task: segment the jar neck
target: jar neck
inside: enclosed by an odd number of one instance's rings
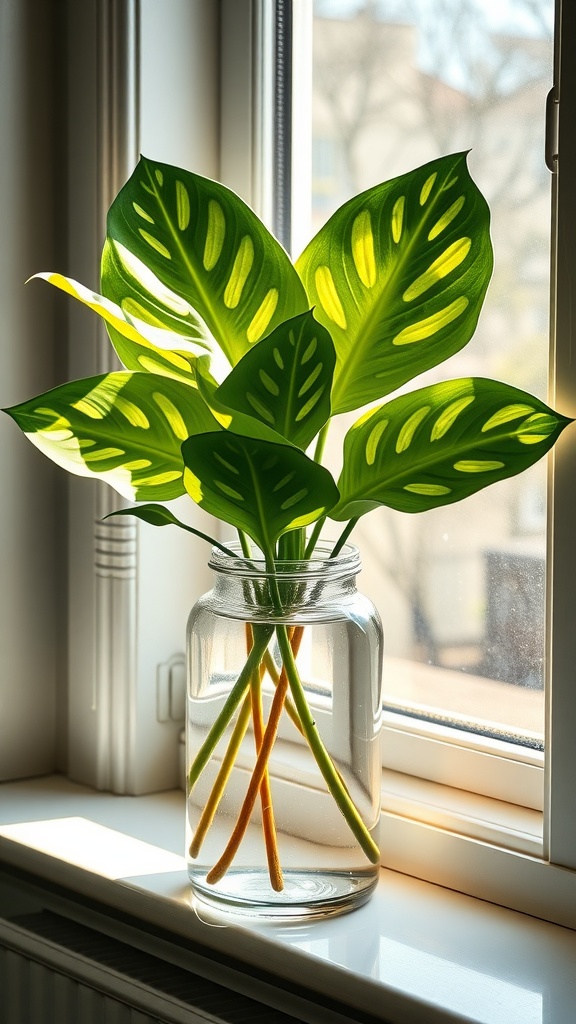
[[[279,561],[275,563],[275,572],[270,572],[261,557],[247,558],[242,555],[239,545],[228,545],[239,554],[233,558],[214,548],[209,564],[215,574],[213,594],[216,599],[240,609],[257,609],[268,614],[284,615],[293,608],[322,607],[351,598],[356,592],[356,576],[361,567],[359,553],[355,547],[347,544],[335,558],[330,558],[331,545],[320,543],[310,561]]]

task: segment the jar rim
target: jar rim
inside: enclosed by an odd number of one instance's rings
[[[361,561],[358,547],[346,543],[336,557],[329,557],[335,542],[319,541],[310,559],[292,560],[276,560],[276,573],[268,571],[263,554],[258,550],[256,557],[245,557],[239,541],[227,542],[227,547],[234,552],[234,557],[224,552],[219,548],[213,546],[208,565],[215,572],[240,578],[264,578],[281,577],[282,580],[320,578],[324,580],[334,580],[344,577],[358,574],[361,569]]]

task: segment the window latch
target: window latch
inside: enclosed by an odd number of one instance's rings
[[[546,165],[553,174],[557,171],[558,151],[559,102],[554,88],[552,88],[547,95],[546,99],[545,132],[545,159]]]

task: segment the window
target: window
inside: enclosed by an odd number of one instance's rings
[[[103,212],[134,156],[137,138],[112,126],[121,113],[133,127],[135,109],[140,109],[140,148],[204,173],[216,174],[259,206],[270,224],[274,218],[272,127],[277,111],[261,81],[274,73],[270,40],[276,6],[264,0],[223,0],[220,5],[173,0],[159,6],[154,0],[108,5],[93,2],[65,5],[55,2],[46,7],[49,24],[32,29],[26,16],[17,21],[21,44],[41,78],[37,88],[48,122],[58,125],[58,147],[38,133],[39,165],[55,177],[35,200],[40,216],[57,196],[59,216],[66,209],[68,242],[63,246],[61,225],[45,224],[47,266],[61,260],[66,272],[96,284]],[[102,515],[102,500],[85,480],[69,490],[70,579],[62,572],[58,546],[65,530],[61,481],[5,427],[8,451],[17,451],[18,466],[10,478],[10,517],[1,535],[14,565],[15,590],[2,624],[7,624],[5,679],[21,678],[26,695],[9,730],[34,739],[9,750],[3,774],[49,771],[66,760],[56,753],[57,684],[67,657],[51,640],[62,627],[61,605],[53,606],[55,579],[69,592],[71,638],[69,763],[74,776],[133,792],[175,784],[177,721],[158,722],[158,698],[178,680],[171,657],[181,649],[185,610],[205,585],[203,548],[184,548],[155,532],[152,546],[143,531],[110,534],[92,525]],[[571,564],[575,494],[573,431],[562,438],[553,461],[549,511],[549,674],[545,769],[539,750],[517,745],[512,758],[505,755],[499,738],[452,730],[442,721],[419,722],[391,710],[384,755],[397,774],[391,781],[383,832],[386,863],[399,870],[575,926],[576,875],[557,866],[576,869],[576,812],[571,760],[576,714],[573,682],[575,577]],[[559,109],[558,173],[554,177],[554,345],[553,402],[567,414],[575,407],[576,373],[570,359],[572,282],[570,269],[576,264],[575,209],[570,185],[576,173],[576,136],[571,122],[576,93],[576,69],[567,48],[576,31],[576,9],[567,4],[556,12],[557,45],[555,103],[549,104],[551,141],[553,110]],[[41,331],[40,302],[45,301],[58,340],[63,316],[74,344],[65,369],[63,346],[57,339],[42,365],[20,355],[5,404],[51,386],[69,374],[95,373],[101,357],[95,325],[79,311],[61,312],[49,298],[32,302],[19,283],[38,269],[37,235],[14,262],[14,287],[5,307],[18,327],[16,350],[36,352]],[[293,76],[289,116],[295,128],[292,162],[309,147],[292,178],[293,213],[310,193],[309,176],[318,182],[319,207],[337,201],[346,154],[325,130],[314,146],[309,128],[311,85],[306,47],[311,51],[312,2],[279,3],[291,32],[298,73]],[[189,576],[167,617],[174,628],[153,648],[149,623],[157,627],[158,563],[171,558],[189,557]],[[10,201],[7,216],[19,216],[30,200],[25,188],[29,154],[22,144],[6,196],[19,195],[20,206]],[[70,55],[66,83],[36,58],[43,50],[41,28],[60,58],[59,45]],[[540,527],[543,511],[539,492],[524,502],[516,526],[523,536]],[[441,639],[446,648],[478,640],[461,620]],[[542,257],[523,257],[526,280],[540,280]],[[56,121],[53,112],[64,87],[71,103],[65,120]],[[39,625],[42,656],[36,658],[29,642],[30,619]],[[96,616],[117,638],[115,661],[110,663],[109,633],[91,629]],[[303,246],[305,232],[293,217],[290,228],[295,252]],[[402,787],[417,768],[424,780],[415,796]],[[30,514],[31,501],[46,502],[41,525]],[[441,101],[462,102],[453,84],[442,91]],[[104,141],[120,137],[128,141],[124,156]],[[543,332],[543,315],[530,316],[526,329]],[[149,775],[149,764],[162,765],[166,775]],[[544,773],[545,811],[537,815]],[[102,674],[94,673],[95,635]],[[12,130],[16,139],[18,104],[14,100]],[[14,238],[19,238],[20,219],[11,221]],[[462,573],[477,574],[463,557]],[[526,73],[521,57],[513,75]],[[494,140],[506,140],[505,123]],[[116,84],[110,95],[101,85]],[[544,842],[537,838],[543,820]]]
[[[547,0],[527,8],[523,0],[497,11],[456,0],[432,13],[429,5],[324,4],[319,0],[314,7],[313,136],[323,162],[313,162],[312,223],[315,230],[347,196],[446,152],[470,148],[469,165],[490,203],[496,259],[494,276],[473,343],[449,361],[420,378],[416,385],[470,373],[504,378],[545,398],[548,350],[550,215],[550,176],[544,177],[544,107],[553,76],[553,3]],[[542,464],[529,473],[469,500],[424,516],[404,516],[380,510],[360,522],[357,535],[370,551],[363,583],[387,612],[390,656],[403,662],[389,664],[386,701],[390,708],[406,708],[407,690],[414,713],[443,722],[543,750],[544,698],[545,468]],[[326,182],[332,180],[328,206]]]
[[[387,525],[356,531],[371,564],[383,546],[383,530],[391,531],[387,567],[391,578],[403,568],[392,561],[398,550],[407,552],[412,568],[399,583],[409,591],[410,668],[398,660],[389,669],[401,683],[388,696],[388,723],[383,762],[393,772],[386,781],[385,863],[449,884],[513,905],[529,908],[524,880],[512,883],[513,854],[500,856],[503,847],[533,856],[532,865],[573,864],[567,822],[554,809],[571,807],[569,785],[563,785],[573,711],[569,663],[572,640],[566,610],[574,600],[558,525],[567,530],[572,492],[565,489],[574,442],[568,435],[550,460],[550,494],[546,529],[545,466],[510,483],[507,495],[488,489],[473,509],[471,501],[439,515],[437,523],[412,525],[412,540],[398,518]],[[567,188],[572,146],[567,110],[574,97],[572,75],[562,54],[572,14],[550,4],[507,3],[490,14],[482,4],[425,4],[399,5],[317,1],[314,5],[314,84],[312,91],[312,231],[351,193],[442,153],[474,143],[478,151],[476,175],[494,210],[496,258],[503,249],[503,268],[479,343],[483,364],[440,367],[440,377],[472,373],[509,379],[524,387],[545,393],[551,252],[554,338],[549,390],[553,402],[565,401],[564,412],[573,408],[573,377],[562,351],[569,344],[566,228],[573,211]],[[304,166],[300,145],[308,111],[293,114],[293,165]],[[554,120],[560,99],[559,166],[552,178],[543,171],[545,151],[555,172]],[[480,544],[471,552],[461,543],[472,514],[480,524]],[[496,882],[483,867],[497,848],[502,877]],[[545,902],[560,877],[553,869],[547,875]],[[445,555],[445,532],[457,536],[453,551]],[[424,666],[415,666],[414,646],[422,649]],[[497,715],[486,714],[488,699],[498,704]],[[537,338],[541,353],[527,363]],[[546,707],[543,688],[544,668],[548,677]],[[394,621],[393,646],[402,631]],[[458,526],[453,511],[464,517],[465,526]],[[475,360],[473,341],[465,358]],[[377,601],[386,617],[387,599]]]
[[[474,340],[460,354],[416,380],[417,387],[436,380],[472,374],[504,378],[545,398],[547,377],[550,240],[550,174],[544,175],[544,103],[552,82],[554,10],[551,0],[528,6],[522,0],[491,11],[486,5],[455,2],[440,5],[317,1],[314,5],[312,230],[317,230],[335,208],[353,193],[447,152],[470,148],[470,167],[490,203],[497,267]],[[384,691],[390,729],[407,729],[399,715],[410,716],[423,739],[467,732],[478,752],[499,750],[503,758],[515,762],[514,776],[528,780],[515,795],[518,801],[541,809],[543,796],[546,491],[545,465],[540,464],[527,474],[479,493],[465,502],[412,518],[382,508],[361,520],[354,536],[366,553],[362,585],[382,610],[388,635]],[[468,789],[471,779],[454,768],[441,777],[423,753],[413,764],[413,772]],[[480,767],[475,785],[482,791],[511,800],[510,776],[502,772],[494,790]],[[331,433],[333,460],[336,465],[343,437],[357,413],[338,419]],[[385,753],[385,763],[392,768],[397,762]],[[453,738],[464,749],[463,735]]]

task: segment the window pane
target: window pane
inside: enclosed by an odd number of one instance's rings
[[[552,79],[553,0],[316,0],[314,7],[313,69],[312,232],[349,196],[443,154],[470,149],[469,168],[491,206],[496,267],[477,332],[469,346],[446,363],[419,378],[414,386],[468,374],[501,379],[547,398],[550,219],[550,183],[544,160],[544,104]],[[545,465],[539,464],[529,472],[485,490],[464,502],[415,517],[381,509],[363,517],[353,536],[365,554],[361,585],[382,611],[386,637],[385,693],[388,706],[541,747],[544,728],[543,681],[545,574]],[[338,418],[331,429],[329,461],[338,473],[342,438],[359,413]]]

